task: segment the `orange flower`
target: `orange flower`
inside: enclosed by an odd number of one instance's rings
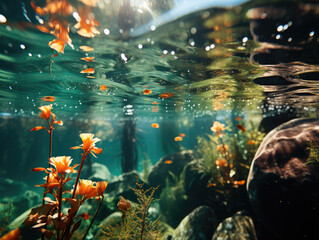
[[[51,115],[52,104],[49,105],[39,107],[39,108],[41,111],[41,112],[39,116],[40,117],[44,119],[49,120],[49,119]]]
[[[220,132],[225,130],[225,124],[222,124],[217,121],[216,120],[211,128],[211,131],[216,132],[217,136],[220,137],[221,137],[222,134],[220,134],[222,133]]]
[[[228,161],[227,160],[223,158],[224,159],[217,159],[215,162],[216,166],[220,167],[224,167],[228,166]]]
[[[98,138],[93,138],[94,136],[94,134],[90,133],[81,133],[80,136],[83,142],[84,143],[79,146],[72,147],[71,149],[83,149],[84,151],[84,155],[86,155],[90,153],[95,157],[96,157],[95,154],[101,154],[102,150],[103,149],[95,147],[95,143],[101,140]]]
[[[99,196],[103,196],[103,194],[108,184],[108,181],[99,181],[101,182],[97,182],[96,185],[97,193]]]
[[[73,169],[79,165],[77,164],[72,167],[70,167],[72,160],[70,156],[61,156],[57,157],[52,157],[49,159],[49,163],[55,167],[57,173],[72,173],[77,172],[77,171]]]
[[[49,178],[47,182],[47,178],[48,177],[43,178],[46,180],[46,183],[45,183],[41,185],[36,185],[36,187],[44,187],[50,190],[51,189],[60,185],[58,178],[59,178],[56,173],[49,173]]]
[[[77,186],[75,194],[77,195],[81,195],[83,198],[82,202],[83,201],[87,199],[93,198],[97,196],[97,190],[95,186],[93,181],[89,180],[82,179],[81,181],[80,179],[80,184]]]
[[[125,200],[122,196],[120,202],[119,200],[117,207],[118,205],[118,209],[125,212],[129,210],[130,208],[131,210],[131,206],[130,201],[129,203],[126,199]]]
[[[217,145],[217,151],[219,152],[223,155],[224,155],[228,152],[229,148],[229,146],[225,144],[219,144],[221,145]]]

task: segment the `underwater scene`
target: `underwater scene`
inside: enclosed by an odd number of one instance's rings
[[[67,240],[284,240],[319,240],[319,1],[274,0],[42,0],[0,0],[0,240],[42,240],[46,239]]]

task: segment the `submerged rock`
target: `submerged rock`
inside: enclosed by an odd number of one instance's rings
[[[212,240],[257,240],[257,236],[255,230],[253,221],[249,216],[245,216],[242,212],[237,212],[236,214],[222,221],[218,226],[213,236]]]
[[[143,189],[147,189],[148,187],[141,179],[137,171],[133,171],[131,172],[120,175],[116,181],[112,182],[109,183],[105,192],[113,197],[118,198],[122,196],[127,199],[132,201],[136,201],[137,200],[136,196],[131,188],[136,188],[136,183],[138,178],[138,182],[144,184],[144,185]]]
[[[27,187],[27,184],[24,182],[22,182],[14,180],[7,178],[0,178],[0,183],[1,181],[0,188],[0,196],[5,196],[10,198],[11,197],[24,192]]]
[[[217,219],[213,211],[210,207],[206,206],[200,206],[194,210],[182,220],[178,227],[175,230],[173,235],[172,240],[206,240],[211,239],[214,232],[217,226]]]
[[[110,173],[109,169],[104,165],[99,163],[94,162],[90,167],[88,166],[84,166],[82,171],[81,173],[81,177],[83,174],[83,178],[88,179],[94,181],[112,181],[114,180],[114,176]]]
[[[258,150],[253,160],[247,182],[247,188],[251,204],[258,219],[263,225],[279,239],[318,239],[319,233],[319,163],[307,164],[309,156],[309,152],[308,148],[310,143],[318,148],[319,144],[319,119],[296,119],[281,125],[273,130],[265,137]]]
[[[183,150],[185,151],[178,152],[164,157],[160,159],[152,169],[149,175],[148,180],[149,185],[153,187],[159,186],[159,193],[165,186],[165,184],[166,178],[170,177],[170,172],[177,176],[181,173],[186,165],[193,160],[194,160],[194,154],[192,150]]]

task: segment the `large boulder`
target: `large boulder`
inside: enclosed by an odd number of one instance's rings
[[[152,169],[149,175],[148,180],[149,185],[154,187],[159,186],[159,193],[165,186],[165,184],[166,178],[170,178],[170,172],[174,174],[175,176],[179,176],[180,174],[183,170],[186,165],[193,160],[194,160],[194,154],[192,150],[183,150],[185,151],[178,152],[164,157],[160,159]]]
[[[213,236],[212,240],[257,240],[257,237],[252,218],[246,215],[242,212],[238,212],[234,215],[222,221],[218,226]]]
[[[273,130],[265,137],[258,150],[253,160],[247,182],[247,188],[251,204],[258,219],[263,225],[279,239],[319,239],[319,163],[308,163],[309,153],[309,145],[319,146],[319,119],[296,119],[281,125]]]
[[[217,226],[217,219],[213,211],[210,207],[206,206],[200,206],[194,210],[188,215],[184,218],[175,230],[171,240],[206,240],[211,239],[215,230]]]

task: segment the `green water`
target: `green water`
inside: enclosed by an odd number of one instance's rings
[[[49,15],[39,16],[27,0],[0,2],[0,17],[6,17],[0,24],[0,108],[1,178],[25,182],[28,190],[42,192],[33,186],[41,183],[42,174],[30,172],[33,167],[46,167],[49,141],[45,131],[29,132],[32,127],[48,124],[39,118],[40,106],[53,104],[52,111],[65,125],[55,127],[53,138],[53,156],[73,156],[75,164],[80,162],[80,152],[69,148],[81,144],[80,133],[91,132],[102,141],[96,145],[104,149],[97,159],[91,157],[90,161],[105,165],[115,180],[123,171],[123,156],[126,150],[136,161],[133,168],[142,173],[144,160],[149,159],[151,165],[155,165],[162,157],[184,150],[198,150],[198,138],[215,134],[210,130],[216,120],[229,127],[226,131],[230,138],[243,133],[236,129],[237,117],[243,118],[239,122],[248,129],[266,133],[280,124],[294,118],[318,116],[319,85],[319,74],[318,5],[312,1],[248,1],[239,5],[230,3],[229,7],[213,5],[202,10],[187,13],[177,19],[173,19],[135,38],[134,30],[174,8],[174,1],[136,1],[131,1],[136,16],[131,29],[123,33],[121,26],[128,23],[119,17],[120,1],[102,1],[90,10],[98,21],[100,34],[93,38],[82,37],[75,32],[76,14],[68,17],[73,48],[66,44],[64,52],[55,57],[48,43],[54,39],[53,35],[39,31],[36,26],[44,26],[49,20]],[[5,186],[1,186],[0,198],[13,197],[17,193],[5,191]],[[94,48],[93,52],[84,52],[79,48],[84,45]],[[79,73],[86,68],[94,68],[96,72],[89,74]],[[94,57],[94,62],[83,62],[82,57]],[[47,102],[42,99],[47,96],[54,96],[54,102]],[[186,134],[181,141],[175,141],[175,136]],[[37,6],[45,7],[45,1],[36,1]],[[244,163],[249,165],[252,159],[251,155]],[[151,123],[158,123],[160,128],[153,128]],[[151,89],[151,94],[143,94],[146,89]],[[176,1],[176,10],[183,5]],[[101,90],[101,85],[107,85],[106,90]],[[168,93],[168,98],[162,96]]]

